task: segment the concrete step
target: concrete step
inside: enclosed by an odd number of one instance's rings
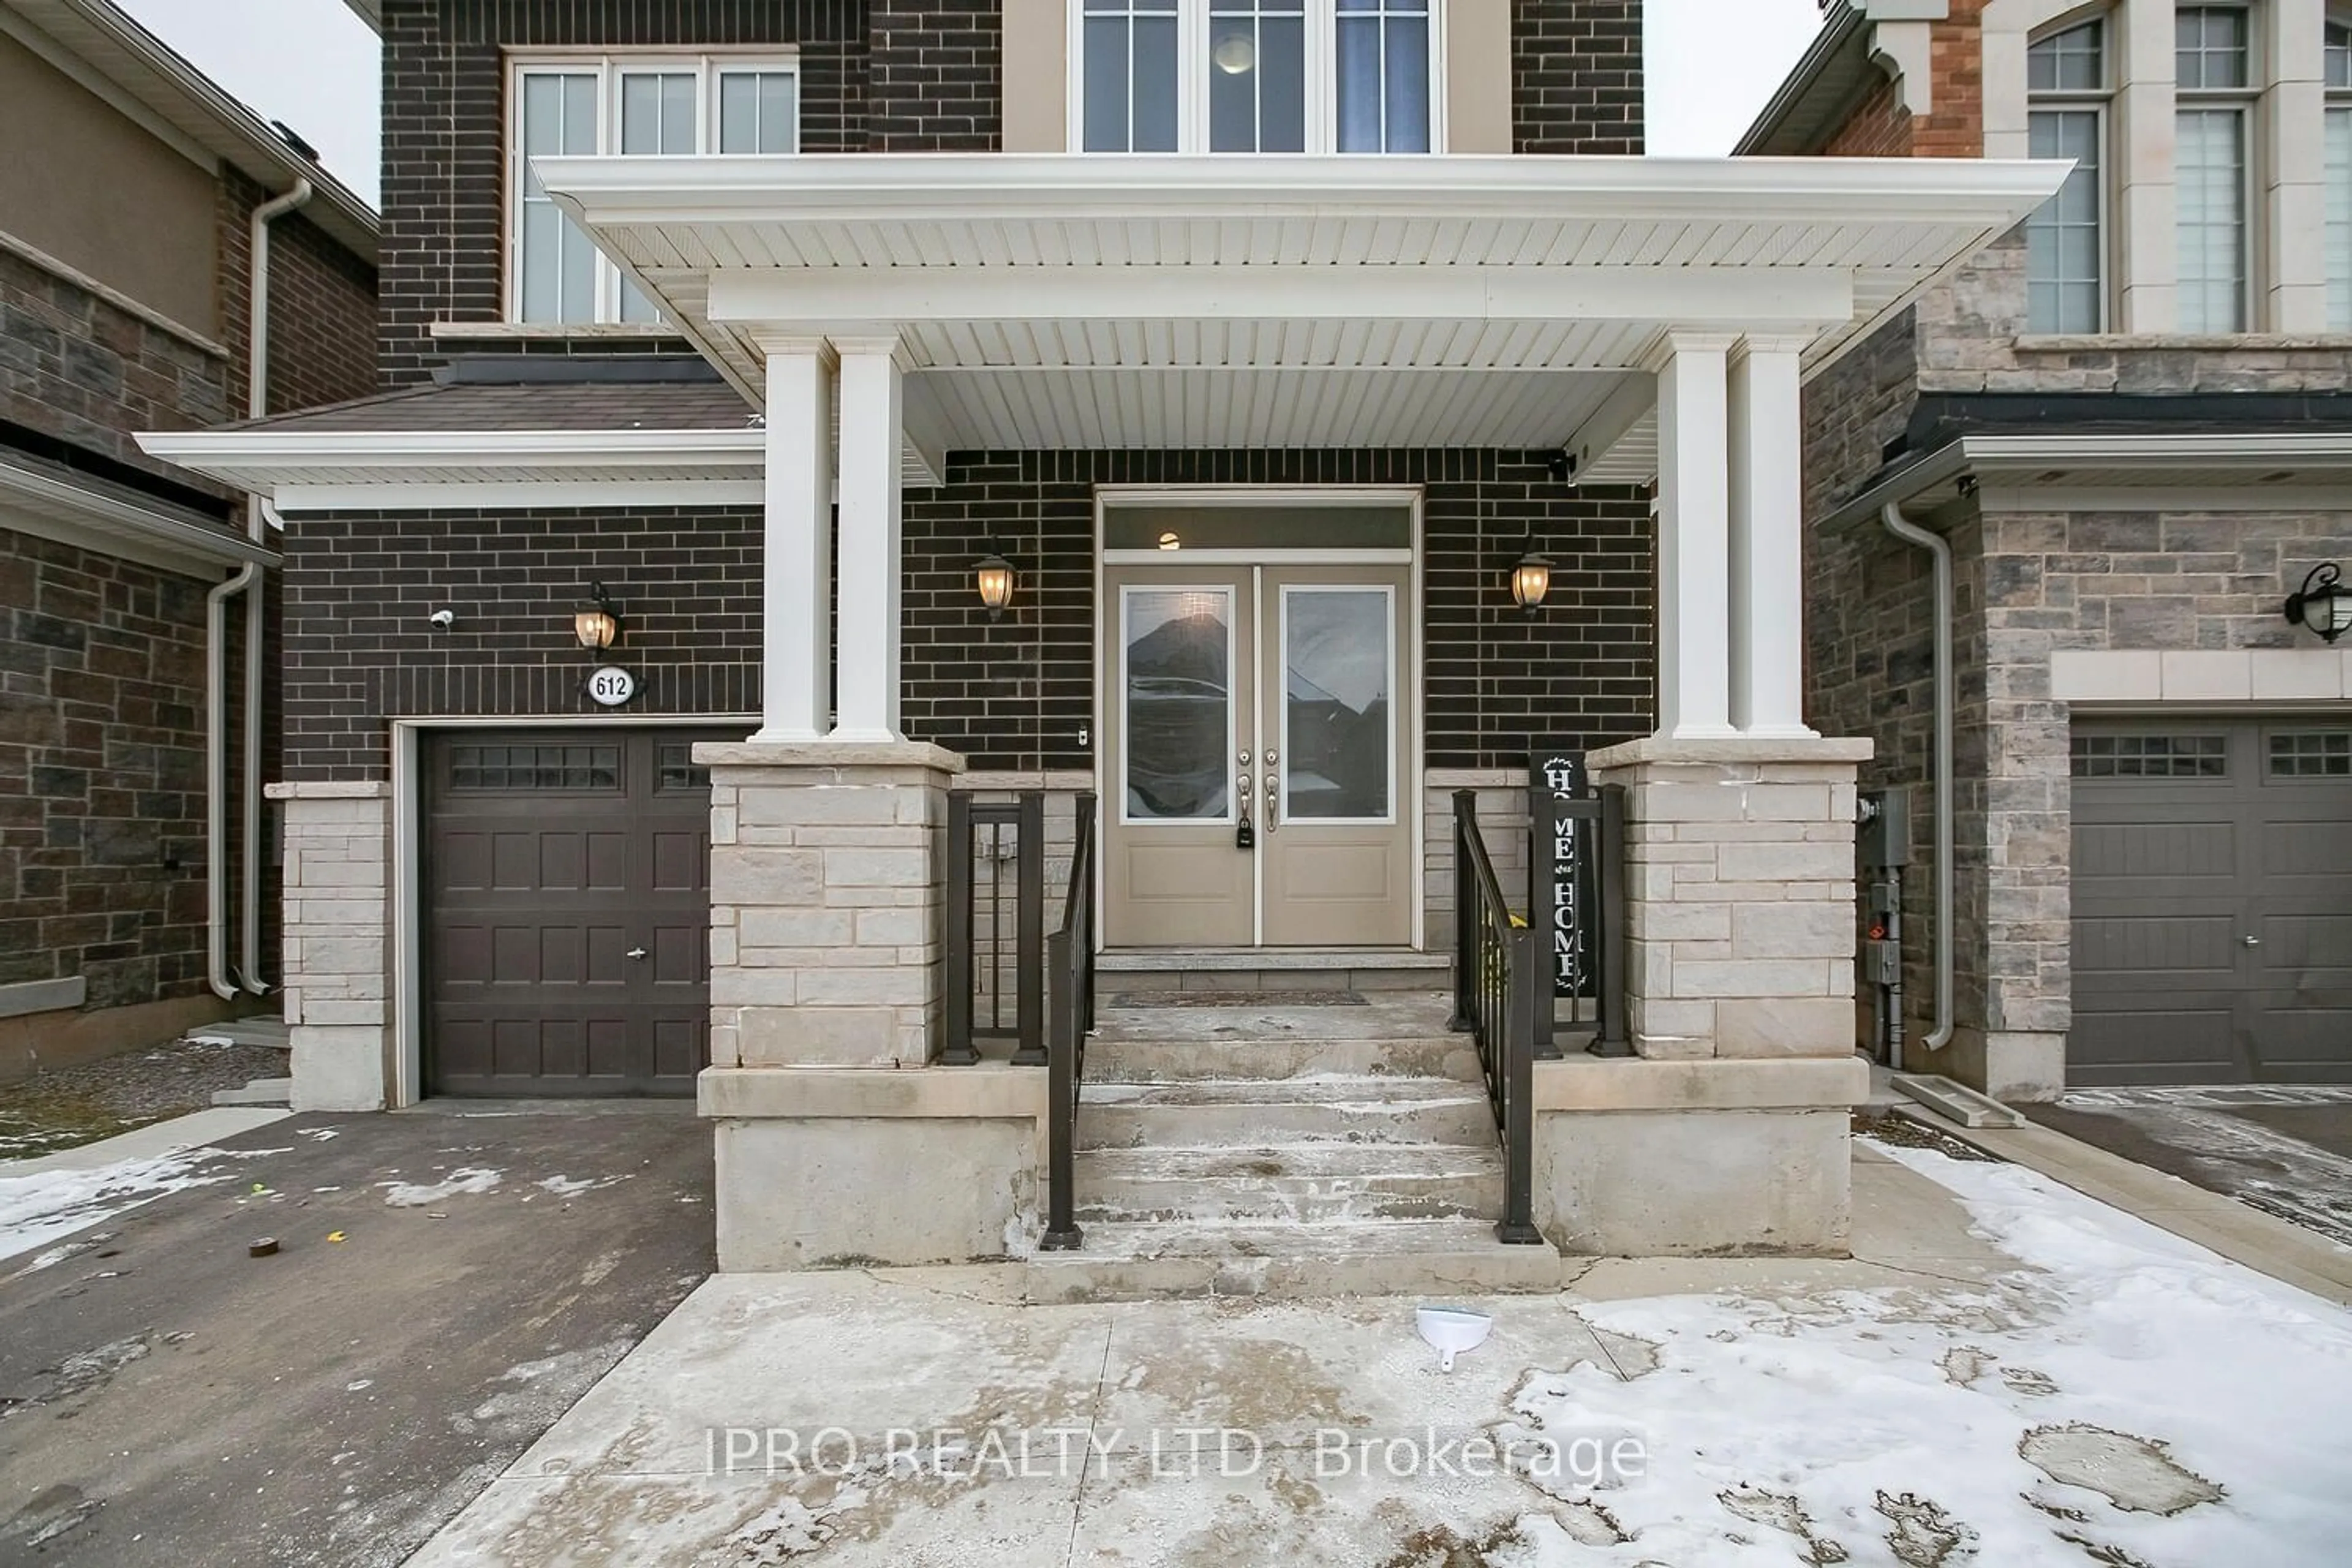
[[[1039,1303],[1223,1295],[1294,1298],[1412,1294],[1440,1297],[1557,1291],[1566,1276],[1562,1258],[1549,1245],[1507,1246],[1496,1239],[1491,1221],[1471,1218],[1433,1218],[1302,1225],[1254,1222],[1172,1224],[1081,1223],[1082,1244],[1078,1250],[1035,1254],[1026,1270],[1027,1297]]]
[[[1425,952],[1406,949],[1275,949],[1251,948],[1112,951],[1097,955],[1097,993],[1108,995],[1190,992],[1361,993],[1429,990],[1444,985],[1452,960],[1447,952]]]
[[[290,1104],[291,1078],[270,1078],[250,1080],[242,1088],[215,1090],[212,1098],[214,1106],[260,1106],[285,1107]]]
[[[1452,1079],[1351,1075],[1246,1081],[1217,1080],[1139,1084],[1087,1082],[1077,1109],[1078,1148],[1248,1148],[1309,1141],[1493,1146],[1497,1134],[1484,1088]]]
[[[211,1041],[225,1041],[230,1044],[290,1049],[290,1027],[280,1018],[259,1015],[201,1026],[189,1031],[188,1037]]]
[[[1088,1042],[1085,1065],[1087,1084],[1143,1084],[1215,1080],[1275,1080],[1325,1076],[1412,1078],[1474,1082],[1482,1077],[1475,1047],[1468,1036],[1444,1035],[1405,1039],[1253,1038],[1212,1040],[1155,1039],[1096,1039]]]
[[[1081,1152],[1075,1164],[1081,1222],[1270,1221],[1318,1225],[1370,1220],[1458,1217],[1496,1219],[1502,1212],[1503,1166],[1499,1149],[1439,1144],[1309,1142],[1223,1149],[1109,1149]]]

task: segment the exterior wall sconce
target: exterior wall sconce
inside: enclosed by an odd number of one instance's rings
[[[992,621],[1000,618],[1013,597],[1016,578],[1015,569],[1003,558],[992,552],[976,564],[975,573],[977,591]]]
[[[577,610],[574,616],[574,631],[580,646],[590,652],[611,648],[619,639],[622,623],[619,611],[602,582],[591,584],[591,603]]]
[[[2352,592],[2341,584],[2342,569],[2335,563],[2325,563],[2312,568],[2299,591],[2288,596],[2283,608],[2288,623],[2304,626],[2332,645],[2352,628]]]
[[[1539,607],[1549,591],[1552,564],[1549,559],[1533,551],[1531,532],[1523,541],[1523,553],[1511,570],[1510,591],[1515,603],[1524,611],[1531,615]]]

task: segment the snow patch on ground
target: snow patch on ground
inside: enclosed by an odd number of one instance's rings
[[[568,1197],[614,1185],[629,1178],[627,1173],[591,1178],[572,1178],[559,1173],[541,1180],[536,1185],[555,1195]]]
[[[16,1176],[0,1175],[0,1259],[50,1247],[71,1234],[168,1194],[226,1181],[230,1173],[207,1169],[224,1155],[220,1150],[198,1149],[154,1158],[124,1161],[85,1169],[54,1169]]]
[[[422,1207],[456,1196],[487,1194],[500,1186],[504,1173],[495,1169],[466,1166],[453,1171],[441,1181],[431,1184],[414,1184],[400,1182],[381,1183],[377,1185],[387,1189],[385,1202],[389,1207]]]
[[[2029,1267],[1981,1289],[1839,1290],[1780,1300],[1683,1296],[1586,1306],[1580,1313],[1599,1329],[1656,1345],[1656,1369],[1622,1381],[1588,1362],[1523,1383],[1508,1426],[1557,1437],[1623,1429],[1644,1435],[1650,1473],[1601,1497],[1626,1542],[1596,1559],[1594,1542],[1557,1512],[1521,1520],[1519,1563],[1543,1568],[1596,1562],[1670,1562],[1684,1567],[1846,1562],[1929,1568],[1962,1563],[2316,1563],[2339,1560],[2347,1527],[2340,1457],[2352,1436],[2352,1315],[2013,1166],[1956,1161],[1932,1151],[1889,1147],[1885,1152],[1960,1196],[1977,1229]]]

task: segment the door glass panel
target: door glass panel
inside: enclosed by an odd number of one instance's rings
[[[1391,731],[1392,616],[1389,591],[1378,588],[1284,588],[1283,593],[1283,819],[1389,820],[1391,813],[1393,744]]]
[[[1124,815],[1127,821],[1220,821],[1229,819],[1230,779],[1234,771],[1232,685],[1234,615],[1230,588],[1127,589],[1122,592]]]

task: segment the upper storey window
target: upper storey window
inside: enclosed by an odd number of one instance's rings
[[[2189,333],[2233,333],[2247,331],[2251,311],[2249,127],[2254,99],[2248,13],[2233,6],[2184,6],[2176,13],[2177,175],[2179,328]]]
[[[2109,85],[2104,22],[2092,19],[2032,44],[2028,55],[2030,154],[2037,158],[2072,159],[2075,165],[2058,192],[2027,224],[2029,331],[2039,333],[2092,333],[2103,331],[2105,319],[2105,151]]]
[[[1426,153],[1433,149],[1435,67],[1430,0],[1076,0],[1081,41],[1077,58],[1078,145],[1085,152],[1135,153]]]
[[[510,89],[511,216],[509,272],[509,315],[520,322],[652,322],[661,319],[652,300],[619,272],[552,202],[530,166],[531,158],[558,155],[667,155],[790,153],[798,152],[798,78],[792,60],[689,55],[572,56],[516,62]]]
[[[2330,331],[2352,334],[2352,25],[2332,21],[2326,25],[2325,39],[2326,127],[2326,161],[2325,235],[2328,322]]]

